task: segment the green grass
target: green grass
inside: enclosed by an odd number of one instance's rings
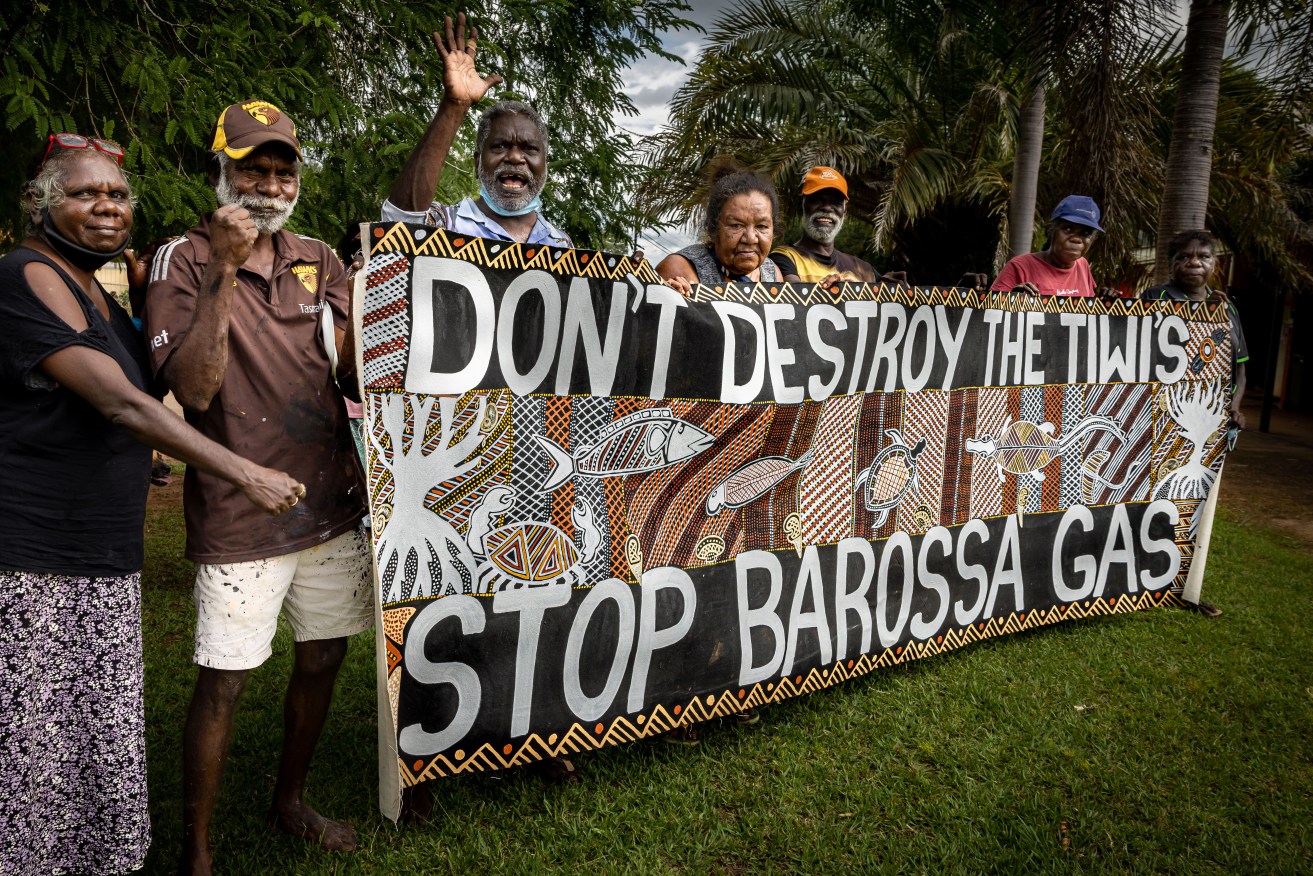
[[[1313,873],[1313,560],[1299,544],[1265,530],[1224,520],[1215,531],[1206,596],[1226,610],[1219,620],[1168,608],[1001,639],[856,681],[767,709],[756,727],[711,724],[697,749],[646,742],[584,756],[584,785],[550,789],[525,772],[438,781],[433,824],[402,829],[378,815],[372,635],[353,641],[311,776],[310,801],[324,812],[356,824],[363,846],[352,855],[334,855],[269,830],[264,821],[281,739],[281,696],[290,665],[290,637],[282,630],[272,659],[254,675],[242,705],[216,817],[216,862],[225,873],[1125,873]],[[180,735],[192,683],[190,565],[181,560],[181,513],[151,511],[143,579],[150,790],[155,837],[146,872],[169,872],[180,845]]]

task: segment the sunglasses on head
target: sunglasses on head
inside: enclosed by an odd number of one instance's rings
[[[50,134],[48,145],[38,167],[42,167],[55,151],[56,147],[66,150],[92,148],[111,157],[121,166],[123,162],[124,154],[123,147],[112,141],[95,138],[88,138],[78,134],[70,133]]]

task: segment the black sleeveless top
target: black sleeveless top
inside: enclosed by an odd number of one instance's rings
[[[128,315],[110,296],[108,322],[75,281],[48,257],[32,249],[20,246],[0,261],[0,570],[95,576],[120,576],[141,570],[143,554],[143,526],[152,452],[123,428],[110,423],[87,401],[54,383],[39,368],[45,357],[75,344],[90,347],[113,358],[138,390],[149,391],[150,374],[144,341]],[[24,278],[24,266],[35,261],[54,267],[79,302],[89,327],[77,333],[37,297]]]

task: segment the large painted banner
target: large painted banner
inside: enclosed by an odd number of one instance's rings
[[[817,690],[872,670],[1020,630],[1175,602],[1190,570],[1201,510],[1223,462],[1231,376],[1228,322],[1220,307],[983,295],[952,290],[770,285],[702,287],[688,300],[661,283],[647,264],[597,252],[507,244],[398,223],[368,228],[369,254],[362,309],[368,476],[379,595],[383,809],[395,816],[398,787],[458,773],[494,770],[660,734],[672,728]]]

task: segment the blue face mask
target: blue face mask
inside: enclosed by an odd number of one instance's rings
[[[499,206],[481,183],[480,188],[480,195],[484,203],[496,214],[503,217],[518,217],[541,210],[541,195],[535,196],[531,202],[519,210],[509,211]]]

